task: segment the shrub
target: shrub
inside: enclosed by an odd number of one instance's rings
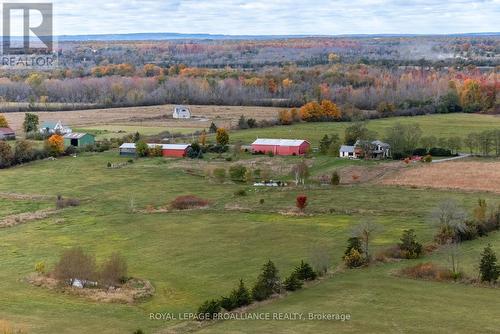
[[[303,195],[298,195],[296,199],[296,206],[299,210],[304,211],[307,206],[307,196]]]
[[[259,276],[255,285],[252,290],[252,296],[254,300],[260,301],[264,300],[268,298],[275,293],[279,293],[281,288],[280,280],[278,275],[278,271],[273,262],[270,260],[262,267],[262,272]]]
[[[211,299],[213,300],[208,300],[203,303],[198,309],[198,313],[197,320],[200,321],[210,320],[216,317],[217,314],[220,313],[221,309],[220,303],[218,301]]]
[[[436,280],[440,281],[447,280],[453,280],[454,276],[451,270],[445,269],[438,266],[432,263],[422,263],[414,266],[402,269],[400,273],[405,276],[410,278],[432,280]]]
[[[399,247],[401,251],[402,256],[408,259],[413,259],[417,258],[421,255],[422,251],[422,245],[416,241],[416,237],[413,228],[408,230],[404,230],[403,233]]]
[[[222,168],[217,168],[213,170],[213,176],[217,181],[221,183],[225,181],[224,180],[226,176],[226,169]]]
[[[35,155],[32,146],[30,142],[25,140],[20,140],[16,142],[16,143],[14,151],[14,159],[16,163],[23,163],[28,162],[34,160]]]
[[[138,157],[145,157],[148,155],[149,149],[149,148],[146,142],[142,140],[140,140],[136,142],[136,153]]]
[[[423,156],[427,155],[427,149],[425,148],[418,148],[413,151],[413,155],[418,156]]]
[[[216,139],[217,145],[223,146],[227,146],[229,142],[229,136],[227,132],[224,128],[218,128],[216,132]]]
[[[68,207],[75,207],[80,205],[80,203],[78,199],[74,199],[68,198],[70,199],[65,199],[60,195],[58,195],[56,201],[56,208],[58,209],[62,209]]]
[[[453,155],[450,149],[438,148],[434,147],[429,150],[429,154],[432,156],[437,156],[444,157],[451,156]]]
[[[423,157],[421,161],[427,163],[431,163],[433,159],[431,155],[427,155]]]
[[[229,172],[231,180],[238,182],[243,182],[245,179],[245,175],[247,171],[246,167],[241,165],[235,165],[230,167]]]
[[[0,168],[5,168],[9,167],[13,163],[14,155],[13,153],[10,145],[4,141],[0,141]]]
[[[77,151],[76,147],[75,147],[71,145],[67,146],[64,152],[65,155],[74,155]]]
[[[37,262],[35,266],[35,271],[39,274],[44,274],[46,269],[46,265],[44,261],[39,261],[41,262]]]
[[[187,153],[187,157],[191,158],[192,159],[201,159],[203,158],[203,154],[201,146],[197,143],[192,143],[190,147],[188,148]]]
[[[347,267],[350,268],[354,268],[359,267],[365,264],[365,260],[359,251],[355,249],[351,249],[349,253],[343,257],[344,262]]]
[[[358,252],[362,254],[363,253],[361,239],[357,237],[352,237],[348,239],[348,244],[346,249],[344,253],[344,255],[346,255],[350,254],[352,249],[354,249],[358,251]]]
[[[246,190],[244,189],[241,189],[237,190],[234,194],[235,196],[242,197],[247,195]]]
[[[317,274],[309,264],[301,260],[301,264],[297,267],[296,267],[294,272],[299,280],[307,281],[311,280],[315,280],[317,278]]]
[[[340,183],[340,176],[337,171],[335,171],[332,173],[331,182],[330,180],[331,185],[339,185]]]
[[[480,265],[479,266],[481,281],[488,282],[492,283],[496,281],[500,275],[500,268],[497,264],[497,257],[489,243],[484,249],[481,255]]]
[[[286,278],[283,284],[285,289],[288,291],[295,291],[301,289],[303,285],[302,281],[297,277],[297,273],[295,272],[293,272],[290,276]]]
[[[259,204],[263,205],[265,203],[265,199],[261,198],[259,201]]]
[[[174,209],[180,210],[184,210],[194,208],[204,207],[208,205],[208,201],[193,195],[187,195],[183,196],[179,196],[172,201],[170,206]]]
[[[161,157],[163,156],[163,152],[162,147],[163,146],[157,145],[153,147],[148,149],[147,151],[147,155],[151,157]]]
[[[101,270],[99,274],[100,282],[101,283],[106,286],[115,286],[125,282],[127,275],[127,264],[125,259],[119,253],[114,253],[102,266]]]

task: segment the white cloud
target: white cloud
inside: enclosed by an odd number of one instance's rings
[[[164,32],[265,35],[272,34],[322,34],[326,35],[372,33],[451,33],[497,31],[500,20],[500,0],[453,0],[449,1],[429,0],[309,0],[255,0],[251,1],[239,0],[132,0],[88,1],[55,0],[56,20],[56,34],[92,34],[109,33]]]

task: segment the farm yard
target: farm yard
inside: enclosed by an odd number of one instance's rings
[[[495,178],[483,187],[481,182],[434,189],[431,183],[443,173],[471,171],[471,178],[493,175],[499,164],[497,159],[460,160],[426,166],[408,165],[402,162],[352,160],[314,154],[305,158],[312,183],[295,187],[291,171],[301,157],[254,156],[249,153],[208,154],[203,160],[154,158],[129,159],[115,150],[102,153],[81,153],[77,156],[38,161],[0,171],[0,213],[2,217],[55,208],[56,196],[79,199],[81,205],[57,210],[48,217],[28,221],[0,230],[2,268],[0,272],[0,317],[31,333],[131,333],[140,327],[145,333],[240,333],[243,325],[238,320],[204,324],[193,321],[151,320],[148,314],[158,312],[194,312],[203,301],[225,295],[242,277],[249,287],[253,284],[263,263],[273,259],[283,278],[302,260],[310,261],[317,252],[328,254],[330,274],[304,289],[275,300],[252,306],[257,312],[342,312],[351,314],[352,320],[344,322],[249,321],[244,323],[246,333],[301,332],[396,332],[417,327],[429,333],[440,333],[442,328],[432,324],[437,322],[457,333],[492,332],[498,327],[496,300],[500,297],[499,289],[444,282],[426,282],[398,277],[395,271],[420,261],[434,261],[447,265],[447,255],[439,250],[423,259],[382,263],[355,270],[341,270],[342,256],[353,227],[369,217],[384,228],[372,243],[375,252],[397,244],[404,229],[413,229],[422,243],[431,244],[436,228],[429,217],[437,204],[445,199],[453,199],[470,212],[481,197],[492,208],[499,203]],[[128,260],[130,276],[149,280],[155,288],[154,297],[128,304],[98,302],[30,285],[24,280],[41,260],[52,269],[63,250],[74,246],[81,246],[101,260],[118,250]],[[492,116],[456,115],[395,118],[370,121],[368,127],[381,131],[395,122],[418,122],[424,131],[439,135],[435,121],[442,127],[442,133],[455,134],[495,128],[499,119]],[[229,132],[231,140],[249,143],[258,136],[310,139],[314,147],[325,133],[342,132],[347,123],[313,123]],[[287,181],[288,187],[255,187],[248,183],[231,180],[229,175],[222,181],[214,177],[214,171],[238,165],[267,172],[269,178]],[[486,242],[491,242],[498,253],[499,233],[463,244],[463,270],[473,277],[478,257]],[[207,201],[208,207],[183,211],[169,210],[169,205],[178,195],[197,195]],[[341,184],[335,187],[317,184],[319,176],[339,171]],[[295,214],[295,201],[298,194],[307,194],[308,204],[304,214]],[[93,128],[92,124],[66,119],[69,125]],[[134,122],[131,114],[123,130],[133,132]],[[115,132],[121,125],[102,126],[98,130]],[[464,124],[463,128],[456,128],[454,121]],[[108,162],[119,167],[109,169]],[[390,318],[379,316],[390,313]]]

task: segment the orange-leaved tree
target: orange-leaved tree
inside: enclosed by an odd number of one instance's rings
[[[323,111],[324,116],[328,118],[332,118],[339,119],[341,116],[341,112],[337,105],[331,101],[329,100],[323,100],[321,103],[321,107]]]
[[[58,155],[64,152],[64,139],[61,135],[55,134],[53,135],[47,139],[46,143],[46,147],[50,154],[53,155]]]

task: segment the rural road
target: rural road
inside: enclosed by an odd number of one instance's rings
[[[438,163],[448,161],[460,159],[466,158],[471,156],[471,154],[469,154],[459,153],[459,155],[455,157],[448,158],[436,160],[433,160],[432,163]]]

